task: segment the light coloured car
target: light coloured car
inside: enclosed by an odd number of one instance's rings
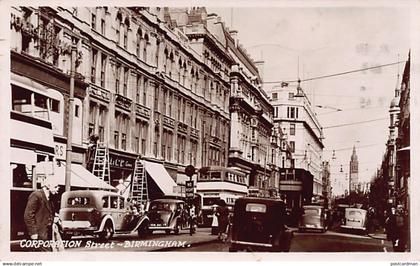
[[[356,231],[360,231],[364,233],[366,232],[367,216],[367,211],[363,209],[355,208],[346,208],[345,211],[345,216],[344,223],[340,227],[344,230],[350,231],[348,230]]]

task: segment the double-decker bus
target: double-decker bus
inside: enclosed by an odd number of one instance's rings
[[[200,195],[202,202],[201,216],[199,220],[201,221],[200,225],[206,227],[211,226],[213,214],[213,209],[222,199],[226,202],[228,207],[232,210],[236,199],[248,195],[248,179],[246,174],[234,168],[218,167],[207,167],[198,172],[197,193]]]

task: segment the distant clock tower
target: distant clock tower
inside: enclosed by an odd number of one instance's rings
[[[350,192],[352,191],[356,191],[358,188],[358,158],[356,154],[356,150],[354,145],[353,150],[353,151],[350,162],[350,175],[349,184]]]

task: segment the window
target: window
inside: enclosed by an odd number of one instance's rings
[[[75,111],[74,109],[75,113],[74,112],[75,117],[79,117],[80,113],[79,115],[80,107],[79,109],[80,106],[79,105],[75,105]]]
[[[94,83],[96,82],[96,66],[97,62],[98,52],[96,49],[92,49],[91,66],[91,82]]]
[[[292,154],[293,153],[295,152],[295,142],[294,141],[290,141],[289,144]]]
[[[140,98],[141,82],[141,76],[139,75],[137,75],[136,84],[136,103],[140,103]]]
[[[129,72],[129,68],[125,68],[124,70],[124,74],[123,89],[123,96],[127,97],[128,95],[128,86]]]
[[[287,107],[287,118],[298,118],[298,108],[296,107]]]
[[[292,92],[288,94],[288,98],[291,99],[295,98],[294,97],[294,92],[293,94]]]
[[[146,62],[147,62],[147,48],[149,41],[148,35],[146,34],[144,39],[143,52],[143,61]]]
[[[104,142],[105,141],[104,136],[105,136],[105,132],[106,114],[106,108],[103,106],[102,105],[99,109],[99,128],[98,126],[99,132],[99,140],[100,142]]]
[[[136,53],[137,57],[140,57],[141,45],[141,40],[142,34],[141,29],[139,29],[136,35]]]
[[[101,87],[104,88],[105,88],[105,80],[106,64],[106,55],[102,53],[101,56],[101,70],[100,79]]]
[[[167,135],[167,131],[165,130],[164,129],[161,143],[161,154],[162,158],[166,159],[166,151]]]
[[[119,133],[118,131],[114,131],[114,145],[115,149],[119,149]]]
[[[96,14],[94,14],[92,13],[91,21],[91,25],[92,29],[96,30]]]
[[[296,124],[290,124],[290,135],[295,135],[296,131]]]
[[[124,28],[123,45],[126,50],[128,46],[128,25],[124,25]]]
[[[103,17],[101,20],[101,34],[105,36],[105,20]]]
[[[50,101],[50,108],[52,112],[55,112],[60,113],[60,102],[57,100],[53,99],[49,99]]]
[[[159,87],[155,87],[154,100],[154,111],[158,111],[159,109],[158,110],[159,102]]]
[[[169,93],[168,108],[168,116],[171,117],[172,117],[172,109],[173,93],[171,92]]]
[[[127,144],[126,146],[127,142],[127,135],[124,133],[122,133],[121,136],[121,148],[122,150],[126,150],[127,148]]]
[[[30,165],[11,163],[11,164],[13,171],[13,187],[23,187],[32,188],[33,181],[33,167],[34,166]]]
[[[276,106],[274,109],[274,118],[277,118],[278,116],[278,111],[279,107]]]
[[[158,129],[154,131],[156,132],[155,133],[153,145],[153,154],[156,159],[158,155],[158,143],[160,135],[159,133],[159,129]]]
[[[273,100],[277,100],[278,98],[278,93],[272,93],[272,98]]]
[[[144,78],[143,85],[143,106],[147,106],[147,97],[148,83],[148,79]]]
[[[117,64],[116,69],[115,78],[116,86],[115,90],[116,88],[116,94],[120,94],[120,72],[121,66]]]
[[[148,124],[146,123],[141,123],[141,152],[143,155],[146,154],[146,147],[147,141],[146,143],[147,138]]]

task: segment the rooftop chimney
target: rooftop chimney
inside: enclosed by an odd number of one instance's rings
[[[259,75],[263,80],[264,74],[264,61],[262,60],[257,60],[259,61],[255,61],[254,63],[258,70],[259,74]]]
[[[235,45],[237,48],[238,44],[238,31],[236,30],[230,30],[229,32],[231,36],[234,40]]]

